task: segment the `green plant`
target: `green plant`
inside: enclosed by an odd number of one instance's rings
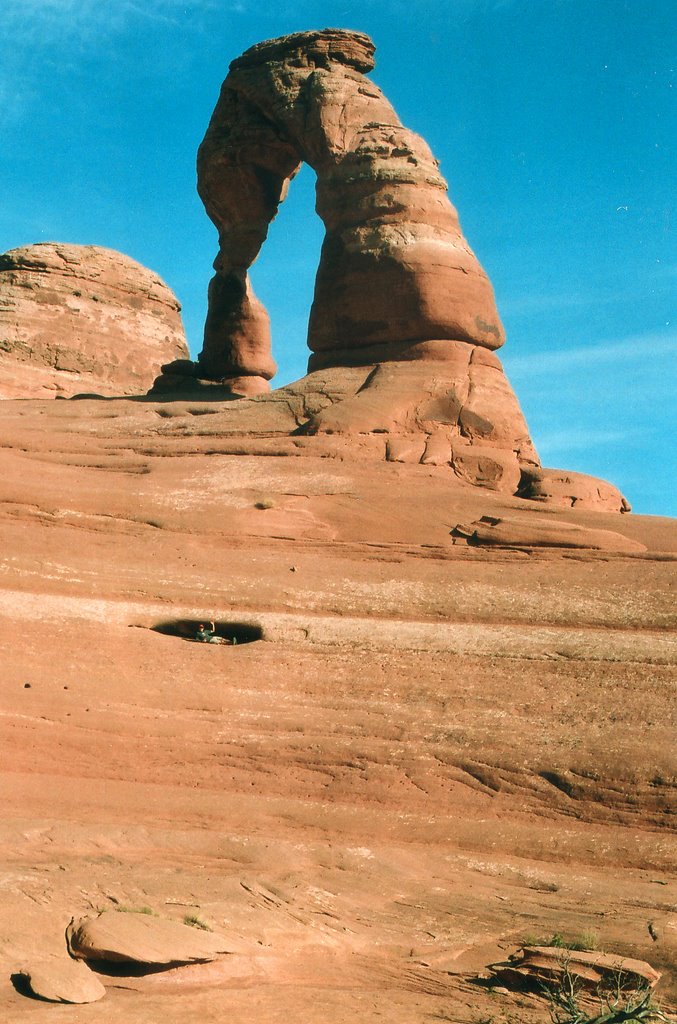
[[[151,907],[147,906],[136,907],[132,907],[124,905],[119,905],[114,908],[118,913],[142,914],[150,916],[157,916]]]
[[[212,928],[203,920],[198,915],[192,914],[186,914],[183,919],[183,923],[192,927],[211,932]]]
[[[580,981],[566,966],[559,982],[546,986],[546,993],[551,1003],[551,1018],[554,1024],[646,1024],[665,1022],[670,1024],[671,1020],[653,1001],[651,989],[646,988],[637,988],[631,991],[627,991],[622,973],[617,974],[614,984],[606,988],[599,987],[597,993],[598,1011],[583,1005],[583,995]]]
[[[599,938],[598,934],[591,930],[586,930],[579,935],[574,941],[575,944],[569,946],[570,949],[581,951],[596,951],[599,947]]]
[[[570,937],[558,932],[554,933],[548,937],[539,937],[532,934],[526,935],[523,940],[524,946],[546,946],[577,951],[596,951],[599,947],[599,936],[594,932],[589,930],[581,933],[575,937]]]

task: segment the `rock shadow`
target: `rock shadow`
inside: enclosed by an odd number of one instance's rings
[[[19,972],[16,972],[10,975],[10,982],[17,993],[28,998],[31,998],[35,1000],[44,1001],[41,997],[35,994],[31,988],[28,978]]]
[[[234,646],[255,642],[263,639],[264,635],[262,627],[256,624],[239,621],[220,620],[214,622],[216,639]],[[188,641],[197,642],[196,635],[201,624],[208,625],[210,620],[206,619],[173,619],[159,622],[150,627],[154,631],[166,636],[175,636]]]
[[[102,959],[86,959],[86,963],[96,974],[107,978],[120,979],[142,978],[148,976],[165,973],[178,967],[190,966],[208,963],[208,960],[174,961],[161,964],[154,964],[143,962],[106,960]]]

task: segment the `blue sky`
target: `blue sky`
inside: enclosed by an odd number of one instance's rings
[[[592,473],[619,484],[637,512],[677,515],[674,462],[675,302],[677,283],[674,194],[676,128],[673,0],[328,0],[281,0],[270,6],[248,0],[115,0],[2,0],[0,55],[0,251],[45,240],[104,245],[126,253],[158,272],[178,294],[193,355],[199,351],[216,236],[195,192],[195,155],[231,60],[254,42],[293,31],[330,26],[367,31],[378,46],[373,80],[384,90],[405,124],[425,137],[441,164],[466,235],[493,282],[509,340],[500,353],[544,464]],[[304,374],[306,362],[305,332],[323,227],[313,212],[313,175],[305,168],[294,183],[253,272],[255,288],[271,314],[279,385]]]

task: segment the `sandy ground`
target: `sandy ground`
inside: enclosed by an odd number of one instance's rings
[[[656,995],[668,1006],[677,1002],[677,940],[674,578],[677,532],[669,520],[547,509],[457,484],[445,469],[312,454],[229,454],[219,450],[219,414],[176,406],[169,421],[159,405],[124,402],[7,402],[0,404],[0,694],[2,820],[0,824],[0,1019],[9,1021],[262,1022],[431,1022],[540,1024],[551,1019],[541,995],[495,993],[483,978],[487,967],[525,942],[560,934],[647,960],[665,973]],[[191,914],[233,939],[239,951],[215,963],[140,977],[106,977],[107,998],[88,1007],[52,1006],[17,994],[9,977],[24,961],[63,953],[67,921],[104,907],[151,911],[180,920]],[[488,514],[543,518],[618,531],[647,545],[647,554],[484,549],[452,544],[451,527]],[[235,646],[200,645],[153,627],[189,632],[196,621],[215,618],[225,636],[247,628],[262,638]]]

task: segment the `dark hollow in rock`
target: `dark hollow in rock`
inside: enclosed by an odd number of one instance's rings
[[[220,620],[215,622],[215,636],[228,641],[235,641],[237,645],[250,643],[263,639],[264,635],[262,627],[252,623]],[[159,622],[152,626],[153,631],[170,636],[176,636],[185,640],[196,641],[196,634],[201,624],[209,625],[210,620],[206,618],[201,620],[176,619]]]
[[[106,978],[124,979],[129,978],[141,978],[164,973],[178,966],[183,966],[189,961],[166,964],[155,964],[123,961],[103,960],[96,960],[95,970],[97,974]]]
[[[41,1000],[41,997],[37,996],[32,990],[29,982],[26,976],[20,972],[15,972],[10,975],[10,981],[15,991],[20,995],[37,1000]]]

